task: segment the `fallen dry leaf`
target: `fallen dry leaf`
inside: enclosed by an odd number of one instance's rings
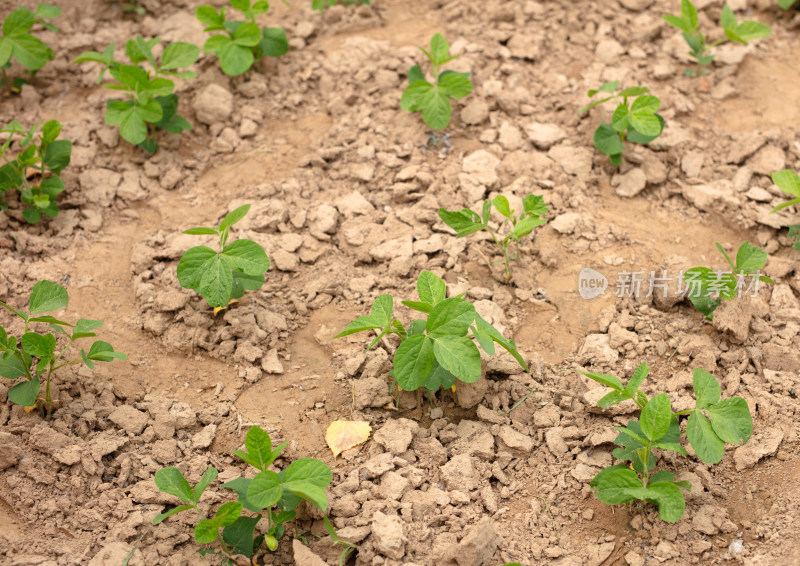
[[[363,443],[368,439],[371,431],[371,426],[366,421],[346,421],[338,420],[331,423],[326,432],[326,441],[333,453],[334,457],[338,456],[343,451]]]

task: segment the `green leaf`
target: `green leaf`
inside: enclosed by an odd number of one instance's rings
[[[370,316],[360,316],[354,321],[347,325],[345,329],[333,338],[339,338],[356,333],[373,329],[381,329],[384,325]]]
[[[670,399],[666,393],[661,393],[653,397],[645,406],[641,412],[640,421],[640,425],[644,433],[650,441],[654,441],[663,437],[668,431],[672,415]]]
[[[247,493],[247,500],[253,505],[262,509],[269,508],[279,501],[283,492],[280,476],[275,472],[267,470],[257,474],[250,484]]]
[[[595,146],[602,154],[611,155],[621,154],[624,149],[622,142],[618,133],[610,124],[601,124],[595,131],[593,139]]]
[[[250,503],[247,497],[247,492],[252,481],[251,479],[242,478],[238,478],[220,485],[220,486],[237,491],[238,497],[238,501],[242,504],[244,508],[254,512],[258,512],[262,510],[262,508]]]
[[[240,502],[229,502],[222,504],[213,518],[201,520],[196,526],[194,537],[196,542],[203,544],[211,543],[218,537],[220,528],[233,524],[241,514],[242,506]]]
[[[597,497],[602,501],[609,504],[621,504],[632,500],[637,497],[631,494],[631,488],[641,488],[641,482],[637,474],[632,470],[623,465],[619,465],[606,468],[597,474],[590,483],[590,487],[597,491]]]
[[[422,107],[420,102],[423,96],[427,94],[430,90],[434,88],[432,84],[426,81],[424,77],[410,83],[404,90],[401,97],[401,108],[406,111],[418,111],[422,109]]]
[[[451,98],[456,99],[460,99],[469,95],[473,89],[473,85],[469,78],[463,74],[452,71],[446,71],[439,76],[438,84],[445,94]]]
[[[68,140],[56,140],[47,145],[43,158],[43,165],[48,169],[54,173],[58,173],[62,170],[69,164],[72,150],[72,142]]]
[[[687,437],[695,452],[700,459],[705,462],[715,464],[721,460],[724,450],[724,442],[718,437],[714,431],[711,423],[707,417],[698,411],[693,411],[689,417],[686,430]]]
[[[471,210],[466,208],[459,211],[449,211],[443,208],[439,208],[438,214],[442,221],[457,232],[457,237],[463,237],[474,233],[484,229],[486,225],[478,214]]]
[[[512,237],[517,240],[531,233],[533,229],[546,223],[546,219],[534,216],[526,216],[515,225],[511,233]]]
[[[147,137],[147,122],[156,123],[163,117],[162,108],[155,99],[151,99],[145,104],[114,101],[109,104],[105,116],[105,122],[109,125],[118,125],[120,129],[120,135],[127,141],[135,145],[142,143]]]
[[[437,33],[432,38],[430,44],[430,54],[434,64],[441,64],[448,57],[450,46],[444,37],[441,34]]]
[[[8,352],[0,356],[0,376],[10,379],[16,379],[25,375],[26,375],[25,367],[21,361],[12,352]]]
[[[234,523],[223,528],[222,537],[225,542],[232,548],[233,554],[241,554],[248,557],[252,557],[254,552],[255,527],[261,518],[261,514],[256,517],[239,516]]]
[[[648,501],[657,505],[659,509],[659,517],[663,520],[669,522],[675,522],[681,519],[685,512],[685,501],[680,488],[673,483],[665,482],[654,482],[647,486],[643,491],[641,499]]]
[[[509,219],[512,217],[512,213],[508,199],[502,195],[497,195],[492,202],[495,208],[500,214]]]
[[[62,9],[58,7],[44,3],[39,3],[36,8],[35,12],[35,16],[39,18],[52,19],[59,17],[61,14]]]
[[[725,443],[744,445],[751,437],[753,428],[752,419],[747,402],[739,396],[718,402],[705,410],[709,415],[714,433]]]
[[[35,332],[27,332],[21,336],[21,345],[26,354],[48,360],[54,356],[54,352],[56,345],[55,337],[51,334],[41,335]]]
[[[638,97],[633,103],[631,107],[631,113],[635,115],[638,114],[654,114],[660,108],[661,102],[656,96],[650,95],[644,95]]]
[[[613,375],[579,371],[585,376],[605,386],[621,392],[625,389],[621,381]]]
[[[183,234],[192,235],[219,235],[219,231],[217,229],[206,227],[196,227],[183,231]]]
[[[213,250],[206,246],[196,246],[186,251],[181,258],[177,267],[177,273],[179,282],[183,288],[195,290],[199,290],[204,265],[213,259],[218,254]]]
[[[407,77],[409,84],[419,81],[425,81],[425,77],[423,71],[419,65],[412,66],[407,75]]]
[[[163,492],[174,496],[178,498],[186,504],[194,504],[193,491],[188,482],[180,471],[174,467],[166,467],[157,471],[155,475],[155,483],[158,489]]]
[[[312,458],[301,458],[291,463],[283,473],[283,479],[284,485],[297,481],[306,481],[322,489],[326,489],[330,484],[333,478],[332,472],[328,466],[322,461]]]
[[[660,114],[655,114],[654,117],[659,126],[656,132],[655,121],[649,118],[644,126],[638,120],[635,127],[633,123],[627,134],[627,140],[633,143],[647,144],[659,137],[664,127],[665,122],[663,118]],[[646,134],[638,130],[637,127],[648,128],[652,134]]]
[[[227,256],[216,254],[200,267],[201,271],[199,285],[197,290],[204,298],[211,307],[226,307],[231,296],[232,292],[232,266],[231,261]]]
[[[542,195],[536,195],[530,194],[523,199],[523,209],[526,215],[541,216],[545,214],[549,211],[547,204],[546,204]]]
[[[517,350],[515,342],[512,340],[504,338],[500,332],[476,313],[475,318],[476,326],[479,332],[488,336],[496,343],[505,349],[508,353],[512,355],[515,359],[525,371],[529,371],[528,365]]]
[[[224,14],[219,13],[216,9],[211,6],[200,6],[196,8],[195,13],[196,18],[205,26],[220,29],[224,26],[225,20]]]
[[[169,510],[154,517],[152,524],[155,525],[159,524],[166,519],[171,516],[186,510],[194,509],[196,507],[193,505],[180,505]]]
[[[111,362],[114,359],[127,360],[127,356],[123,353],[114,351],[113,347],[109,343],[102,341],[95,341],[92,345],[87,355],[90,360],[107,362]]]
[[[64,287],[48,280],[43,280],[38,282],[33,286],[29,301],[30,314],[36,314],[48,312],[64,308],[68,305],[68,293]]]
[[[200,51],[199,47],[193,44],[184,42],[176,42],[167,46],[164,50],[161,56],[161,70],[179,69],[190,66],[196,62],[199,57]]]
[[[762,269],[766,264],[768,255],[766,251],[759,248],[746,241],[738,248],[736,259],[736,266],[737,272],[743,272],[748,273]]]
[[[454,297],[440,302],[431,311],[428,317],[426,325],[427,332],[430,337],[435,338],[445,336],[465,336],[470,326],[473,322],[477,314],[473,305],[469,302],[460,298]]]
[[[465,383],[471,383],[477,381],[482,376],[480,357],[480,353],[476,345],[467,337],[448,335],[444,335],[434,339],[434,355],[437,362],[446,370]]]
[[[647,363],[641,363],[636,369],[625,387],[625,391],[631,398],[635,398],[635,395],[644,379],[648,376],[650,369]]]
[[[56,120],[50,120],[46,122],[42,128],[42,141],[50,143],[56,140],[60,133],[62,129],[61,124]]]
[[[416,391],[425,381],[432,370],[435,362],[432,339],[424,335],[414,335],[409,337],[401,343],[395,354],[394,361],[394,376],[399,386],[405,391]]]
[[[421,386],[430,391],[437,391],[441,388],[448,389],[455,384],[456,376],[446,370],[437,362],[428,377]]]
[[[195,505],[198,503],[203,493],[210,483],[217,477],[218,473],[216,469],[212,467],[207,469],[196,486],[192,489],[192,499]]]
[[[770,176],[773,181],[780,189],[788,194],[796,197],[800,197],[800,176],[794,170],[785,169],[772,173]]]
[[[232,452],[254,467],[262,471],[267,469],[274,459],[270,459],[272,452],[272,445],[270,437],[264,430],[257,426],[252,426],[248,432],[245,439],[245,446],[247,453],[236,451]]]
[[[262,31],[262,38],[258,44],[258,49],[265,55],[273,57],[277,57],[283,55],[289,51],[289,41],[283,28],[271,27],[265,27]]]
[[[8,392],[7,396],[10,401],[16,404],[26,407],[33,406],[36,402],[41,386],[40,381],[38,376],[34,376],[31,380],[21,382],[13,386]]]
[[[285,488],[304,499],[309,501],[324,512],[327,508],[328,502],[324,491],[312,483],[307,481],[295,481],[288,484],[284,484]]]
[[[441,130],[447,127],[450,123],[452,112],[452,107],[446,95],[446,90],[436,84],[419,98],[418,103],[421,108],[423,120],[426,124],[434,130]]]
[[[693,371],[693,387],[696,400],[696,409],[702,409],[719,402],[721,395],[721,388],[718,382],[708,371],[698,368]]]
[[[423,270],[420,274],[417,281],[417,287],[418,295],[421,301],[429,305],[434,306],[438,304],[444,300],[446,296],[446,284],[444,280],[427,270]]]
[[[372,305],[370,317],[382,327],[389,325],[391,323],[393,315],[393,296],[386,294],[377,297]]]
[[[270,263],[265,251],[261,246],[252,240],[245,239],[241,239],[233,242],[224,248],[221,254],[223,258],[227,258],[227,262],[231,267],[239,269],[245,274],[254,275],[260,275],[269,270]]]

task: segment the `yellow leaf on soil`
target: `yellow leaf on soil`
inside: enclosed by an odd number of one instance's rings
[[[333,453],[334,457],[338,456],[343,451],[363,443],[367,440],[371,431],[371,426],[366,421],[346,421],[336,420],[328,428],[326,434],[326,441]]]

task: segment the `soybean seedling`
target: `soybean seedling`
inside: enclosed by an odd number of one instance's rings
[[[239,21],[227,20],[224,5],[218,12],[213,6],[198,6],[195,12],[197,18],[205,27],[204,31],[221,31],[225,34],[215,34],[204,43],[203,52],[214,54],[218,57],[222,71],[229,76],[238,76],[248,71],[254,63],[266,55],[276,57],[287,53],[289,49],[288,39],[283,28],[271,27],[259,28],[256,22],[256,16],[266,13],[269,9],[269,3],[264,0],[259,0],[251,4],[251,0],[230,0],[230,6],[243,13],[247,21]]]
[[[249,239],[235,240],[229,244],[228,240],[231,227],[242,219],[248,212],[250,205],[246,204],[227,214],[217,228],[203,227],[190,228],[182,233],[192,235],[218,235],[220,251],[218,252],[206,246],[198,246],[191,248],[184,253],[177,266],[178,279],[183,288],[195,290],[215,309],[223,309],[234,299],[242,297],[245,290],[257,290],[263,285],[265,272],[269,269],[270,263],[266,253],[260,245]]]
[[[370,316],[362,316],[349,324],[336,338],[342,337],[365,331],[376,330],[378,334],[367,347],[368,351],[384,336],[394,334],[402,340],[395,353],[391,375],[402,390],[416,391],[422,388],[434,392],[442,388],[451,388],[457,380],[466,383],[476,382],[482,376],[481,355],[476,343],[489,355],[495,355],[495,343],[507,350],[527,372],[529,368],[516,348],[514,341],[504,338],[498,330],[480,316],[470,302],[460,297],[446,298],[446,282],[428,270],[420,274],[417,281],[418,301],[402,301],[402,304],[416,311],[426,314],[426,318],[414,320],[407,328],[393,314],[393,296],[386,294],[378,296],[372,304]]]
[[[146,14],[146,9],[138,4],[138,0],[109,0],[110,3],[120,3],[122,8],[123,12],[130,13],[134,13],[137,15],[142,16]]]
[[[0,301],[0,305],[22,319],[25,323],[23,333],[19,339],[14,336],[9,336],[5,328],[0,326],[0,375],[11,380],[21,380],[8,390],[8,399],[13,403],[32,409],[37,407],[45,411],[49,419],[56,401],[51,398],[51,379],[56,371],[65,366],[81,362],[93,370],[95,361],[110,362],[114,359],[128,359],[125,354],[115,351],[109,343],[102,341],[94,341],[87,352],[81,348],[80,357],[64,362],[64,354],[77,339],[96,337],[95,330],[104,324],[100,321],[81,319],[74,325],[51,316],[42,314],[68,307],[68,294],[65,287],[44,279],[33,286],[29,299],[29,308],[27,314]],[[57,342],[54,334],[29,330],[32,324],[47,324],[55,332],[67,337],[69,343],[56,354]],[[45,384],[44,397],[39,397],[43,380]]]
[[[775,283],[772,279],[759,273],[766,263],[767,259],[767,252],[745,241],[738,249],[735,264],[721,245],[716,242],[716,247],[723,255],[731,268],[731,272],[715,271],[706,267],[695,267],[686,271],[683,276],[687,286],[686,293],[695,308],[706,316],[707,320],[712,320],[714,310],[721,304],[722,300],[730,300],[740,296],[748,279],[755,292],[757,292],[759,282],[770,284]]]
[[[611,95],[594,102],[580,109],[578,113],[583,113],[610,100],[614,101],[617,105],[612,117],[612,122],[600,124],[594,133],[593,140],[598,151],[609,156],[611,164],[617,166],[621,164],[625,141],[642,144],[650,143],[662,133],[665,121],[657,112],[661,104],[660,98],[647,94],[650,88],[639,86],[626,88],[615,94],[620,81],[611,81],[604,84],[597,89],[588,90],[588,96],[592,97],[599,93]]]
[[[154,153],[159,147],[154,138],[157,128],[175,134],[192,129],[191,123],[177,113],[179,98],[173,92],[176,84],[165,76],[188,79],[195,78],[196,72],[179,70],[195,63],[199,56],[199,48],[191,43],[177,42],[165,46],[159,61],[151,51],[160,42],[159,38],[144,40],[140,35],[126,42],[125,50],[132,64],[128,65],[114,61],[115,43],[111,43],[102,54],[97,52],[84,52],[74,62],[98,62],[104,65],[97,81],[99,85],[107,71],[115,81],[103,87],[125,92],[126,100],[109,100],[105,116],[106,124],[119,127],[120,135],[127,141],[144,149],[149,153]],[[146,70],[140,65],[146,61],[150,65],[151,71]]]
[[[409,84],[403,92],[400,105],[403,110],[414,112],[421,111],[423,120],[432,130],[442,130],[449,125],[452,114],[452,107],[449,99],[461,99],[472,93],[473,85],[469,78],[470,73],[462,73],[450,70],[441,71],[441,66],[459,56],[449,54],[450,45],[441,34],[437,33],[432,38],[430,44],[430,51],[420,47],[430,62],[434,83],[428,82],[420,66],[416,65],[411,68],[408,74]]]
[[[324,11],[328,7],[336,6],[337,4],[348,5],[369,5],[371,0],[312,0],[312,10]]]
[[[508,199],[504,196],[498,195],[492,200],[484,201],[481,216],[470,209],[463,209],[459,211],[449,211],[443,208],[438,209],[438,216],[451,228],[456,231],[457,237],[463,237],[483,230],[487,231],[503,256],[504,276],[507,281],[513,280],[511,264],[511,259],[519,259],[521,239],[532,233],[533,229],[548,222],[542,216],[548,212],[548,208],[544,201],[542,196],[530,194],[522,200],[523,210],[518,219],[515,211],[511,209]],[[489,226],[490,215],[492,206],[505,218],[497,229],[497,234],[507,226],[507,234],[503,237],[499,237]]]
[[[768,37],[771,33],[770,27],[760,22],[749,20],[739,23],[734,13],[728,5],[724,5],[721,14],[720,24],[726,36],[710,43],[699,29],[698,15],[695,7],[690,0],[681,0],[681,16],[667,14],[663,15],[663,19],[672,26],[680,30],[690,50],[690,56],[696,60],[696,69],[686,69],[685,74],[689,76],[697,76],[708,74],[707,66],[713,62],[714,55],[708,53],[710,49],[728,41],[732,41],[746,45],[753,39]]]
[[[788,207],[796,205],[800,205],[800,176],[795,172],[791,170],[781,170],[771,174],[771,177],[776,186],[793,198],[786,202],[779,204],[770,212],[773,213]],[[791,225],[789,228],[789,238],[794,242],[793,246],[795,250],[800,250],[800,225]]]
[[[325,528],[329,535],[327,538],[333,545],[342,547],[338,560],[339,566],[344,566],[347,561],[349,555],[358,550],[359,545],[341,539],[336,532],[328,517],[324,515],[323,519]]]
[[[26,206],[21,214],[28,223],[37,223],[43,216],[54,217],[60,212],[55,198],[66,188],[60,177],[62,170],[69,164],[72,150],[72,142],[68,140],[58,140],[61,130],[61,124],[54,119],[45,123],[38,136],[34,136],[38,130],[39,124],[34,125],[26,132],[18,121],[13,121],[0,132],[10,134],[0,149],[0,157],[5,162],[0,168],[0,196],[12,189],[19,191],[22,203]],[[18,152],[13,160],[7,159],[5,152],[13,143],[15,135],[23,136],[17,142]],[[0,210],[6,210],[9,206],[0,198]]]
[[[245,441],[245,451],[234,450],[233,454],[258,471],[253,479],[239,478],[220,485],[237,492],[237,501],[230,501],[221,505],[213,516],[207,517],[200,507],[200,500],[204,491],[218,475],[216,468],[208,468],[194,489],[176,467],[163,468],[155,474],[155,483],[159,490],[177,497],[182,504],[156,516],[152,521],[155,526],[174,514],[193,509],[201,516],[194,529],[194,538],[197,543],[209,544],[219,540],[220,550],[200,550],[200,555],[219,554],[223,559],[222,565],[235,566],[234,556],[240,554],[252,559],[263,543],[271,552],[277,549],[279,540],[285,533],[285,523],[295,518],[296,508],[303,499],[325,512],[329,503],[324,491],[332,482],[332,472],[326,464],[313,458],[297,459],[279,473],[269,469],[288,443],[284,442],[273,450],[270,436],[257,425],[248,430]],[[266,527],[257,528],[262,519],[266,519]],[[243,513],[246,511],[257,515],[251,516]]]
[[[655,504],[659,510],[659,517],[666,522],[676,522],[685,514],[685,502],[682,490],[691,490],[689,482],[675,480],[675,474],[665,470],[654,472],[658,462],[653,449],[672,451],[688,457],[686,449],[681,444],[681,429],[678,418],[687,415],[686,438],[699,459],[705,463],[716,464],[722,459],[725,443],[743,445],[751,438],[753,427],[752,418],[746,401],[739,396],[721,400],[721,388],[717,380],[708,372],[702,369],[695,369],[693,375],[693,388],[696,401],[694,408],[673,413],[669,396],[661,392],[650,399],[638,388],[651,370],[644,362],[637,368],[625,387],[617,377],[604,374],[582,372],[585,376],[613,390],[598,401],[598,407],[607,408],[629,399],[633,400],[641,411],[639,419],[629,421],[626,427],[615,427],[620,433],[614,442],[618,447],[612,451],[614,458],[631,465],[619,464],[605,468],[595,476],[590,485],[602,502],[615,505],[635,501]]]
[[[29,32],[37,22],[51,31],[57,31],[57,28],[45,20],[59,17],[61,13],[61,8],[40,2],[34,12],[24,7],[20,7],[8,15],[3,22],[0,38],[0,68],[4,85],[11,90],[17,92],[26,81],[22,79],[9,80],[6,73],[6,69],[10,68],[12,58],[18,62],[32,75],[43,67],[54,58],[54,52],[45,43]]]

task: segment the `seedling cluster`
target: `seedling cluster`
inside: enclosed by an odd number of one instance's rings
[[[730,7],[726,4],[722,9],[720,23],[725,35],[724,37],[709,43],[699,27],[698,13],[691,0],[682,0],[680,16],[668,14],[662,15],[665,21],[682,32],[683,37],[690,49],[690,56],[696,60],[696,68],[684,71],[689,76],[699,76],[708,73],[707,67],[714,61],[714,54],[709,54],[709,50],[725,42],[730,41],[746,45],[752,40],[769,36],[771,32],[770,26],[753,20],[739,22]],[[778,0],[782,7],[788,8],[795,0],[784,6],[788,0]]]
[[[194,290],[203,296],[209,305],[217,309],[225,308],[233,300],[242,297],[245,290],[257,290],[263,285],[265,272],[269,269],[270,263],[266,253],[260,245],[250,239],[241,239],[228,243],[231,227],[244,218],[250,207],[248,203],[227,214],[217,228],[203,227],[192,228],[183,232],[190,235],[213,235],[219,238],[219,253],[206,246],[196,246],[186,251],[179,262],[177,268],[179,282],[183,288]]]
[[[26,81],[22,79],[9,80],[5,71],[11,67],[12,59],[17,61],[32,75],[43,67],[54,58],[53,50],[31,32],[35,24],[39,24],[52,31],[57,31],[57,28],[45,20],[58,18],[61,13],[61,8],[40,2],[34,11],[21,7],[9,14],[3,22],[0,40],[0,66],[3,82],[6,87],[18,92],[21,87]]]
[[[527,364],[517,350],[514,341],[503,337],[497,329],[480,316],[470,302],[460,297],[446,298],[446,282],[428,270],[421,273],[417,281],[418,301],[408,300],[401,304],[428,316],[412,321],[407,327],[393,315],[393,297],[387,294],[378,296],[373,303],[369,316],[361,316],[347,326],[336,338],[374,329],[379,332],[367,348],[373,348],[385,335],[396,335],[401,341],[394,355],[394,366],[391,375],[402,390],[415,392],[422,387],[433,393],[441,388],[451,388],[458,380],[465,383],[475,382],[482,377],[480,347],[487,355],[495,355],[495,343],[508,351],[527,372]]]
[[[613,390],[598,401],[598,407],[608,408],[627,400],[633,400],[640,410],[640,419],[629,421],[626,427],[615,427],[620,433],[614,442],[618,447],[612,452],[615,459],[631,464],[618,464],[606,468],[595,476],[590,485],[602,502],[615,505],[636,501],[652,503],[658,507],[660,519],[669,522],[678,521],[685,513],[685,502],[682,490],[691,490],[691,484],[675,479],[675,473],[664,470],[656,471],[658,460],[652,449],[672,451],[685,456],[689,456],[681,441],[682,436],[679,419],[689,414],[686,424],[686,438],[699,459],[710,464],[716,464],[722,459],[725,443],[743,445],[751,438],[753,428],[752,419],[747,402],[739,396],[721,400],[721,388],[717,380],[708,372],[702,369],[694,369],[693,386],[696,403],[694,408],[673,413],[669,396],[662,392],[649,399],[639,388],[651,369],[643,362],[636,370],[625,387],[618,378],[605,374],[582,372],[587,377]]]
[[[56,371],[65,366],[82,362],[90,369],[94,369],[94,362],[110,362],[116,359],[125,360],[128,356],[114,350],[110,344],[101,340],[94,341],[88,351],[81,349],[79,357],[66,361],[64,355],[76,340],[96,337],[95,330],[104,324],[99,320],[79,319],[74,325],[44,313],[59,310],[68,306],[68,294],[65,288],[54,282],[43,280],[34,285],[30,294],[28,312],[16,309],[1,301],[0,305],[24,320],[24,329],[19,339],[0,326],[0,375],[17,383],[8,390],[8,399],[13,403],[32,409],[38,407],[50,415],[56,402],[51,396],[51,379]],[[48,325],[55,334],[31,330],[31,325]],[[58,334],[65,336],[68,342],[60,348],[56,338]],[[43,381],[45,386],[44,397],[39,397]]]
[[[609,156],[612,165],[618,166],[622,163],[623,144],[626,140],[633,143],[648,144],[662,134],[665,122],[663,117],[657,112],[661,104],[660,99],[648,93],[650,89],[640,86],[630,87],[617,92],[619,81],[610,81],[595,89],[589,90],[587,95],[591,98],[600,93],[609,95],[580,109],[579,113],[583,113],[608,101],[612,101],[616,104],[611,123],[600,124],[595,131],[593,139],[597,150]]]
[[[271,551],[277,550],[279,540],[285,533],[285,523],[294,519],[299,502],[306,500],[324,512],[327,508],[328,501],[324,491],[332,481],[332,472],[326,464],[314,458],[297,459],[279,473],[269,469],[288,443],[284,443],[273,449],[269,435],[258,426],[253,426],[246,435],[244,451],[234,450],[233,454],[258,471],[253,478],[238,478],[220,485],[237,493],[237,500],[223,503],[211,517],[200,508],[200,500],[205,490],[216,478],[219,472],[214,468],[207,469],[198,483],[192,488],[178,468],[168,467],[160,469],[155,475],[155,483],[160,491],[177,497],[183,503],[153,518],[154,526],[177,513],[193,510],[200,516],[194,530],[194,540],[201,544],[219,543],[219,550],[199,550],[200,555],[217,554],[223,558],[222,565],[236,565],[233,556],[241,554],[251,559],[263,544]]]
[[[437,33],[432,38],[430,44],[430,50],[420,48],[430,62],[433,82],[428,81],[420,66],[416,65],[412,67],[408,73],[408,80],[409,84],[402,94],[401,105],[403,110],[414,112],[421,111],[424,123],[434,130],[441,130],[447,127],[451,121],[452,107],[449,99],[461,99],[472,93],[473,85],[469,78],[470,73],[461,73],[450,70],[441,70],[441,66],[458,57],[449,53],[450,45],[442,35]]]
[[[204,31],[221,31],[225,33],[212,35],[205,43],[202,51],[216,55],[219,60],[222,71],[228,76],[238,76],[248,71],[254,63],[266,55],[276,57],[287,53],[289,49],[288,40],[283,28],[269,27],[260,28],[256,22],[256,16],[266,13],[269,9],[269,3],[264,0],[259,0],[251,4],[250,0],[230,0],[230,7],[242,13],[246,21],[228,20],[224,6],[218,10],[211,6],[199,6],[196,10],[196,17],[205,27]]]
[[[444,208],[438,209],[438,214],[442,221],[455,231],[458,238],[464,237],[484,230],[489,233],[503,257],[504,271],[504,276],[507,281],[511,281],[513,277],[511,261],[520,257],[520,248],[523,238],[532,233],[533,229],[548,222],[543,216],[549,211],[542,196],[530,194],[522,200],[523,210],[518,218],[515,210],[511,209],[508,199],[502,195],[498,195],[493,199],[484,201],[481,214],[465,208],[460,211],[449,211]],[[493,231],[489,225],[492,206],[504,219],[497,231]],[[498,237],[498,233],[507,226],[506,235]]]
[[[0,148],[0,157],[6,163],[0,167],[0,196],[13,189],[19,191],[22,203],[26,206],[21,214],[28,223],[38,223],[44,215],[50,217],[57,216],[59,209],[55,199],[66,188],[60,177],[61,172],[70,162],[72,147],[72,142],[67,140],[58,140],[62,127],[58,121],[52,120],[45,123],[40,132],[38,132],[39,123],[35,125],[26,132],[18,121],[13,121],[0,132],[8,134],[8,138]],[[7,158],[6,152],[14,141],[15,135],[23,136],[17,142],[18,153],[12,161]],[[9,205],[0,197],[0,210],[6,210]],[[36,171],[33,176],[29,171]]]
[[[796,205],[800,205],[800,177],[794,170],[783,170],[770,174],[775,185],[792,198],[788,201],[780,204],[773,208],[771,213]],[[800,251],[800,225],[789,225],[788,237],[794,242],[793,248]]]
[[[150,153],[154,153],[159,148],[154,138],[155,128],[172,133],[179,133],[192,128],[191,124],[177,113],[178,95],[173,93],[176,84],[165,76],[188,79],[197,77],[195,72],[187,70],[179,71],[195,63],[199,56],[199,47],[183,42],[175,42],[165,47],[159,61],[153,54],[152,50],[160,41],[159,37],[147,41],[138,35],[134,40],[126,41],[125,50],[132,64],[122,64],[114,61],[115,43],[110,44],[103,53],[87,52],[80,55],[74,62],[98,62],[104,65],[98,80],[99,84],[107,70],[115,82],[103,86],[110,89],[126,92],[126,100],[109,100],[105,116],[106,124],[119,127],[120,135],[132,144],[138,145]],[[152,71],[147,71],[140,65],[146,61],[150,66]]]
[[[688,270],[684,273],[684,280],[687,286],[687,295],[696,309],[705,315],[708,320],[713,320],[713,313],[723,300],[731,300],[738,297],[748,283],[758,285],[758,281],[770,284],[775,283],[772,279],[758,272],[767,264],[767,252],[745,241],[738,249],[735,264],[721,245],[716,243],[717,249],[722,253],[730,267],[731,272],[715,271],[706,267],[695,267]]]

